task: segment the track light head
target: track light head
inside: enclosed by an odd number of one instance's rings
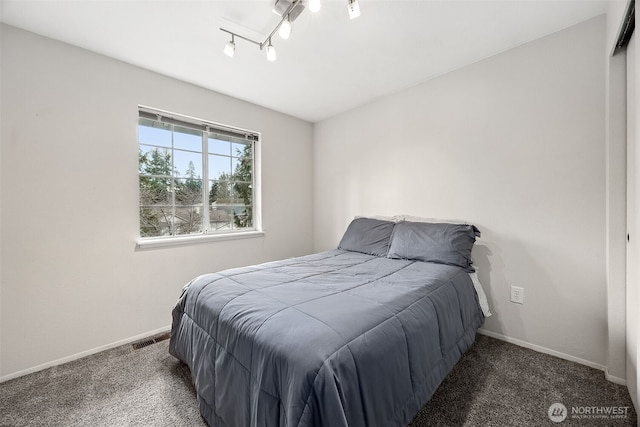
[[[354,19],[360,16],[360,9],[359,5],[358,0],[348,0],[348,10],[350,19]]]
[[[281,16],[279,17],[284,17],[285,15],[289,15],[289,21],[294,22],[300,14],[305,8],[301,0],[276,0],[276,1],[272,10],[275,14]]]
[[[283,21],[279,29],[279,34],[282,39],[288,39],[292,31],[292,25],[290,20],[288,16],[287,15],[287,19]]]
[[[224,53],[228,56],[232,58],[234,56],[235,50],[235,46],[234,37],[232,34],[232,40],[227,43],[226,44],[224,48]]]
[[[266,49],[266,52],[267,60],[272,61],[272,62],[276,60],[276,52],[275,48],[271,43],[271,39],[269,39],[269,43]]]
[[[314,13],[319,11],[321,7],[321,5],[320,0],[309,0],[309,10]]]

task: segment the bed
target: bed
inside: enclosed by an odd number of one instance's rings
[[[193,378],[201,414],[210,426],[382,426],[406,426],[433,393],[464,352],[471,346],[488,310],[480,306],[486,299],[475,279],[470,250],[479,232],[473,225],[385,221],[371,218],[356,218],[350,224],[337,249],[310,255],[198,276],[186,285],[173,311],[170,353],[188,365]]]

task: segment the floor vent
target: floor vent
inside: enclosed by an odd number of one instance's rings
[[[151,337],[146,339],[132,344],[133,349],[136,350],[140,349],[159,342],[166,340],[170,338],[170,333],[168,332],[154,337]]]

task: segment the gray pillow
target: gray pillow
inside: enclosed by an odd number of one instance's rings
[[[475,226],[466,224],[433,223],[404,221],[397,223],[393,231],[388,256],[390,258],[416,260],[458,266],[469,272],[473,272],[471,253],[475,238],[481,234]]]
[[[350,224],[340,242],[338,248],[349,251],[353,251],[378,256],[386,256],[388,251],[391,236],[395,223],[386,221],[368,218],[356,218]]]

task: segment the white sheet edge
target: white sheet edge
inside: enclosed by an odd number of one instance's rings
[[[493,314],[490,311],[488,301],[485,293],[479,280],[477,272],[477,267],[475,272],[469,274],[472,281],[475,289],[478,296],[479,303],[485,317],[489,317]]]

